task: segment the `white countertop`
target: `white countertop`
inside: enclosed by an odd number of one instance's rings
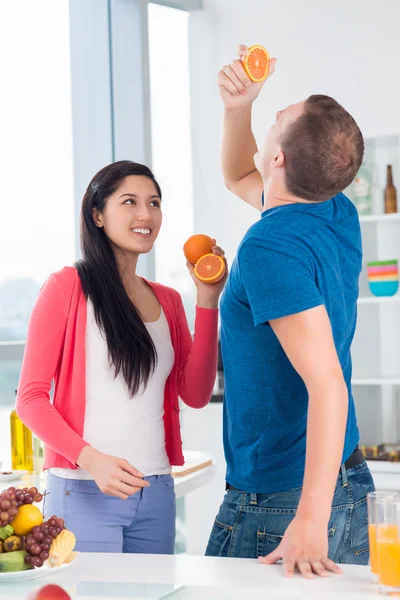
[[[178,600],[211,600],[228,597],[248,600],[303,599],[327,600],[339,597],[343,600],[365,599],[376,600],[380,599],[377,588],[371,581],[369,567],[343,566],[344,574],[323,579],[306,580],[297,575],[291,580],[284,578],[281,565],[266,566],[249,559],[212,558],[183,555],[172,556],[119,554],[86,554],[82,553],[74,565],[64,571],[42,579],[17,583],[0,583],[0,599],[25,600],[30,592],[48,583],[56,583],[66,589],[73,600],[112,600],[172,598]]]

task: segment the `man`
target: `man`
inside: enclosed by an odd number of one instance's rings
[[[217,79],[224,106],[224,130],[222,146],[222,171],[229,190],[262,212],[261,219],[250,228],[240,245],[221,302],[221,342],[225,376],[224,427],[227,491],[208,542],[207,555],[257,558],[269,565],[283,559],[285,572],[290,577],[297,568],[305,577],[341,572],[336,563],[369,563],[366,494],[374,489],[372,478],[358,446],[359,436],[351,387],[351,361],[350,348],[356,325],[358,281],[362,265],[361,235],[357,211],[342,191],[352,182],[362,161],[364,146],[361,132],[351,115],[331,97],[312,96],[279,112],[259,151],[251,130],[251,109],[264,84],[251,82],[238,59],[222,69]],[[246,54],[248,48],[241,46],[238,53]],[[276,61],[272,59],[269,75],[273,72]]]

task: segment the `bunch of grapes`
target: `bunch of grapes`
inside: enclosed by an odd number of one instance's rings
[[[0,495],[0,527],[4,527],[11,523],[17,514],[18,508],[24,504],[31,504],[34,502],[41,502],[43,496],[38,491],[36,487],[29,488],[17,489],[15,487],[11,487],[4,491]]]
[[[64,520],[53,515],[48,521],[44,522],[40,525],[33,528],[31,532],[25,539],[25,549],[27,553],[25,560],[26,563],[35,567],[41,567],[45,561],[49,558],[50,547],[54,538],[56,538],[64,528]]]
[[[39,493],[36,487],[29,488],[25,487],[25,488],[15,490],[15,498],[18,507],[24,504],[31,504],[34,502],[38,503],[42,501],[43,495]]]
[[[15,497],[15,492],[7,490],[0,493],[0,527],[4,527],[12,522],[18,512],[18,508]],[[15,488],[10,488],[10,490],[15,490]]]

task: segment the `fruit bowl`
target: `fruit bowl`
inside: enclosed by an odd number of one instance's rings
[[[61,571],[61,572],[75,564],[79,557],[79,552],[72,552],[70,559],[58,567],[54,567],[52,568],[45,564],[41,567],[21,571],[7,572],[0,573],[0,584],[4,582],[32,580],[41,578],[52,575],[57,572]]]
[[[36,487],[18,489],[13,486],[0,493],[0,580],[37,578],[45,575],[47,571],[52,571],[72,562],[74,549],[76,541],[75,535],[65,527],[64,520],[54,515],[45,521],[39,508],[33,504],[43,501],[43,496]]]

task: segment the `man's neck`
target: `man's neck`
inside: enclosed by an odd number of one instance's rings
[[[263,211],[268,210],[277,207],[286,205],[297,204],[315,204],[315,202],[310,201],[299,198],[292,195],[286,190],[274,188],[274,187],[268,180],[264,180],[264,204]]]

